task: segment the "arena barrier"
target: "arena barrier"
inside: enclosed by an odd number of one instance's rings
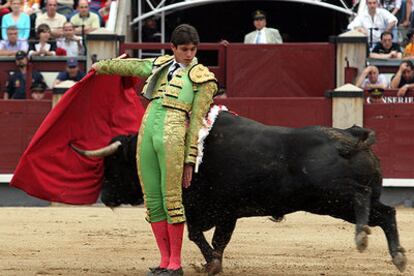
[[[326,43],[314,44],[290,44],[263,46],[263,51],[278,50],[283,54],[272,54],[270,58],[276,67],[271,70],[266,70],[271,66],[264,58],[259,58],[257,46],[244,45],[235,43],[227,46],[220,44],[201,44],[200,49],[209,52],[214,52],[217,58],[210,67],[212,71],[216,73],[226,97],[217,99],[217,103],[225,104],[231,110],[239,114],[267,124],[294,127],[300,127],[310,125],[321,125],[328,126],[332,125],[332,106],[331,99],[322,98],[324,91],[334,88],[334,81],[335,48],[333,44]],[[414,187],[414,173],[410,171],[410,161],[414,151],[408,138],[412,132],[410,125],[411,118],[414,114],[413,104],[391,103],[393,104],[364,104],[364,126],[374,129],[377,133],[378,140],[375,149],[381,160],[385,178],[397,180],[384,181],[384,185]],[[51,107],[51,101],[6,101],[0,100],[0,134],[0,174],[11,174],[34,132]],[[133,43],[129,44],[121,44],[121,52],[127,51],[131,53],[140,49],[169,49],[170,44]],[[261,85],[263,74],[267,74],[267,79],[272,79],[279,83],[279,87]],[[390,90],[385,92],[385,98],[391,102],[400,101],[400,99],[394,100],[397,91]],[[316,74],[309,77],[300,69],[309,68],[315,68]],[[276,69],[279,74],[282,67],[286,67],[286,75],[279,77],[271,71]],[[253,66],[256,70],[240,68],[243,63],[246,67]],[[318,58],[305,58],[312,53],[316,54]],[[48,65],[39,63],[39,67],[47,69]],[[246,52],[252,52],[250,59]],[[306,85],[315,85],[305,89]],[[398,166],[401,159],[404,164]],[[317,55],[331,56],[326,58]],[[256,59],[257,65],[252,65]]]

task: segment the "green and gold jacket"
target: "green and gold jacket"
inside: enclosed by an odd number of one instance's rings
[[[217,81],[213,73],[209,71],[207,67],[197,63],[196,57],[191,64],[185,68],[179,68],[169,83],[167,80],[168,69],[174,61],[174,56],[165,55],[154,59],[121,59],[103,60],[98,63],[98,73],[103,74],[115,74],[123,76],[136,76],[142,78],[147,78],[141,94],[146,98],[150,100],[161,98],[163,106],[187,113],[190,119],[189,128],[187,129],[185,151],[185,163],[190,163],[195,164],[198,151],[197,147],[199,131],[203,124],[203,119],[206,115],[213,101],[213,97],[217,93],[218,89]]]

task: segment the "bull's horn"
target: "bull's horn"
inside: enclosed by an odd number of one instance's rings
[[[78,148],[71,144],[70,145],[75,151],[82,155],[90,157],[105,157],[111,155],[116,152],[119,147],[122,143],[120,141],[116,141],[107,146],[99,149],[93,150],[83,150]]]

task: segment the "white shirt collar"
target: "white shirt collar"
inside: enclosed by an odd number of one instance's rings
[[[170,69],[168,70],[172,70],[175,66],[175,64],[177,64],[181,67],[179,68],[185,68],[186,66],[180,63],[179,63],[174,59],[173,63],[170,65]]]

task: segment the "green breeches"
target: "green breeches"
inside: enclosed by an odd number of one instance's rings
[[[140,182],[144,193],[144,199],[147,210],[147,221],[152,222],[162,221],[167,219],[169,223],[181,223],[185,221],[184,209],[182,202],[182,180],[184,161],[184,157],[186,126],[186,114],[181,111],[169,108],[163,107],[159,98],[151,102],[147,108],[139,133],[137,147],[137,165]]]

